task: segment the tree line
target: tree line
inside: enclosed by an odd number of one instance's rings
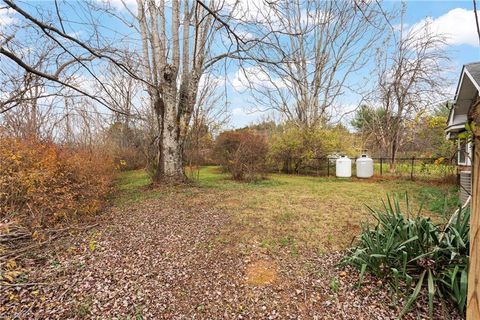
[[[56,1],[48,4],[27,4],[3,0],[2,9],[11,21],[0,28],[1,89],[0,112],[2,133],[24,137],[48,138],[59,143],[89,146],[102,141],[120,150],[117,158],[141,158],[138,165],[147,165],[155,182],[185,181],[185,166],[201,155],[200,147],[206,134],[218,136],[219,130],[228,119],[228,99],[226,83],[233,70],[239,70],[246,88],[244,93],[253,99],[257,109],[270,112],[279,117],[283,134],[272,137],[279,154],[291,147],[289,136],[304,139],[296,154],[315,154],[328,143],[335,144],[336,138],[327,135],[341,127],[334,125],[344,114],[341,101],[348,95],[362,97],[357,110],[381,120],[381,127],[372,122],[356,128],[361,134],[378,137],[393,163],[407,140],[404,131],[443,97],[446,80],[443,70],[448,58],[442,45],[445,40],[426,25],[421,28],[393,27],[392,21],[402,20],[406,7],[385,6],[379,1],[325,1],[303,0],[252,3],[240,1],[172,1],[138,0],[134,3],[88,1],[77,3]],[[366,70],[374,71],[373,82],[358,77]],[[282,167],[294,170],[300,164],[283,162]],[[355,143],[358,134],[348,136]]]

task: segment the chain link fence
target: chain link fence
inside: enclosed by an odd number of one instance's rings
[[[374,176],[394,177],[405,178],[413,180],[417,179],[434,180],[455,179],[457,173],[457,169],[455,161],[451,159],[443,158],[407,157],[397,158],[392,166],[391,158],[387,157],[372,157],[374,164]],[[327,176],[335,177],[336,169],[336,157],[321,157],[302,162],[302,164],[291,170],[295,173],[322,176]],[[351,158],[352,162],[352,176],[356,176],[356,159]]]

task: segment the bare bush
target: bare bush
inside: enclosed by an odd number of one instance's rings
[[[267,168],[266,165],[266,158],[268,151],[268,145],[264,136],[249,130],[223,132],[217,139],[215,149],[215,153],[219,162],[226,171],[231,174],[232,178],[236,180],[255,181],[266,177]]]

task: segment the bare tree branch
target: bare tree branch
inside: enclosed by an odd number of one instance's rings
[[[30,21],[36,25],[49,37],[57,41],[48,31],[50,31],[57,34],[63,38],[73,42],[89,52],[89,53],[98,58],[105,59],[112,63],[123,70],[128,74],[135,79],[143,82],[147,85],[151,85],[150,83],[146,82],[143,78],[136,75],[123,64],[110,56],[103,54],[97,50],[89,46],[83,42],[59,30],[51,25],[46,24],[39,20],[34,17],[16,5],[13,1],[9,0],[1,0],[8,5],[8,7],[14,10],[25,18]]]
[[[94,96],[79,88],[61,80],[57,77],[53,75],[45,73],[41,71],[37,70],[23,62],[20,58],[13,53],[7,50],[0,46],[0,54],[2,54],[10,59],[25,70],[31,73],[51,81],[55,82],[73,90],[99,103],[110,110],[114,112],[119,112],[117,113],[125,114],[123,111],[117,110],[113,108],[103,101],[95,96]]]

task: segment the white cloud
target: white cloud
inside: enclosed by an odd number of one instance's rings
[[[241,30],[237,30],[236,33],[241,39],[245,41],[254,40],[255,38],[255,36],[250,32]]]
[[[223,2],[219,2],[219,6],[224,6],[224,12],[230,12],[233,17],[240,20],[251,22],[257,22],[264,21],[266,18],[271,16],[273,12],[265,1],[251,0],[226,0]]]
[[[269,111],[264,111],[260,110],[250,109],[239,107],[237,107],[231,110],[232,118],[231,118],[233,126],[237,128],[252,124],[257,123],[269,115]]]
[[[206,88],[213,90],[217,88],[222,87],[225,83],[225,79],[222,77],[209,73],[204,73],[200,78],[198,85],[199,92]]]
[[[2,8],[0,8],[0,28],[3,27],[10,25],[17,22],[17,20],[14,16],[14,10],[10,9]]]
[[[237,91],[243,91],[247,89],[248,87],[248,78],[247,73],[243,70],[245,69],[239,69],[234,75],[230,82],[232,87]]]
[[[446,36],[446,43],[450,45],[465,45],[463,44],[479,47],[479,39],[476,31],[476,27],[474,11],[461,8],[456,8],[443,15],[435,19],[430,17],[428,17],[413,25],[411,30],[416,30],[424,28],[428,26],[433,33]],[[480,11],[478,11],[478,12],[480,16]]]
[[[232,115],[235,116],[241,116],[246,115],[245,111],[241,108],[237,107],[232,110]]]
[[[259,67],[249,67],[245,68],[241,68],[235,73],[233,77],[230,81],[231,86],[237,91],[241,92],[246,90],[250,88],[261,87],[269,89],[277,88],[281,89],[286,87],[286,81],[278,78],[273,78],[265,71]]]

